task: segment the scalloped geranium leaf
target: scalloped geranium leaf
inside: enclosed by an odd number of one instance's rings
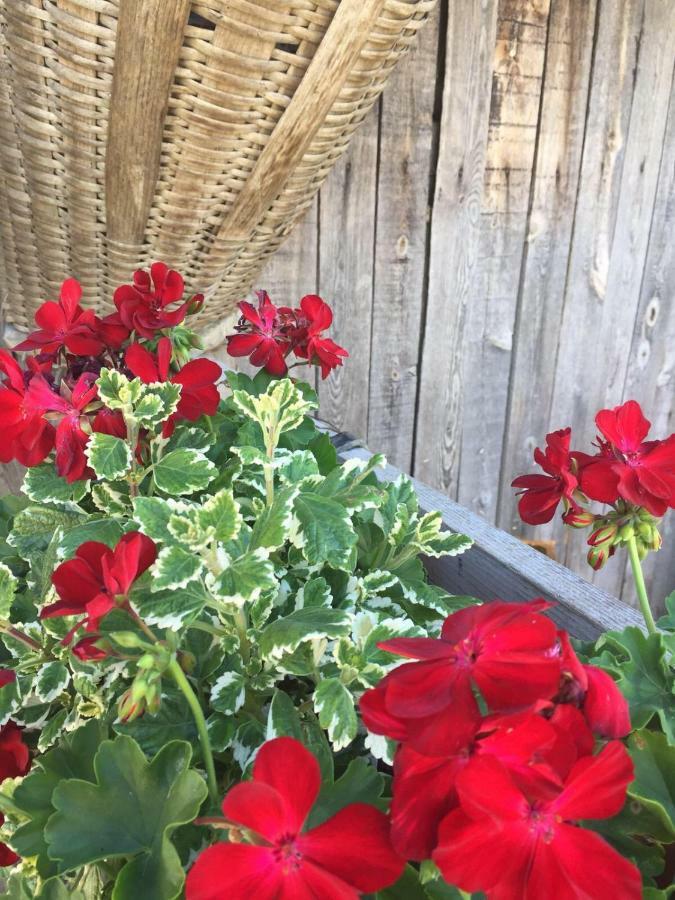
[[[136,497],[133,502],[133,517],[140,527],[141,531],[155,541],[171,543],[174,537],[168,528],[169,519],[174,513],[183,511],[185,504],[167,499],[152,497]]]
[[[620,632],[610,632],[600,638],[597,647],[609,647],[616,659],[604,666],[618,676],[618,686],[629,703],[633,728],[643,728],[657,714],[662,728],[671,743],[675,743],[675,715],[674,674],[667,661],[668,651],[661,634],[645,635],[639,627],[631,626]]]
[[[151,625],[176,631],[180,631],[184,626],[195,620],[211,597],[200,581],[191,581],[183,587],[178,589],[152,591],[147,589],[136,590],[132,595],[132,604],[144,621]]]
[[[246,683],[243,675],[237,672],[227,671],[220,676],[214,683],[211,689],[210,700],[211,705],[216,711],[226,715],[233,715],[241,708],[245,700]]]
[[[57,529],[68,530],[82,522],[85,517],[83,513],[75,513],[46,506],[30,506],[23,510],[15,517],[12,530],[8,538],[8,542],[15,547],[20,556],[32,562],[31,557],[35,554],[41,554],[49,545]]]
[[[34,692],[39,701],[48,703],[52,701],[61,693],[65,690],[70,681],[70,675],[68,670],[64,664],[58,661],[53,661],[45,664],[40,668],[33,682]]]
[[[103,433],[93,433],[85,449],[85,454],[97,477],[109,481],[114,481],[124,477],[130,471],[132,462],[132,455],[130,446],[126,441],[116,436]]]
[[[298,487],[289,487],[276,491],[272,504],[264,509],[262,513],[258,516],[254,524],[249,546],[251,550],[261,548],[271,551],[281,548],[286,541],[294,521],[293,504],[298,492]]]
[[[150,757],[161,750],[168,742],[177,740],[189,742],[194,748],[198,748],[198,734],[192,713],[183,694],[168,684],[163,686],[160,710],[154,715],[147,712],[142,716],[129,723],[114,722],[113,727],[115,733],[128,736],[136,741],[146,755]]]
[[[288,653],[293,653],[302,643],[319,639],[334,639],[348,633],[350,628],[350,619],[348,614],[342,610],[320,607],[313,607],[298,610],[267,625],[261,633],[259,645],[263,658],[270,660],[277,660]]]
[[[186,587],[189,583],[198,579],[203,571],[203,562],[199,556],[177,545],[163,547],[151,569],[152,577],[151,589],[155,591],[166,590],[175,590]]]
[[[142,394],[143,383],[137,378],[131,380],[119,371],[112,369],[102,369],[96,383],[99,397],[106,407],[112,410],[131,410]]]
[[[112,483],[104,482],[100,482],[93,486],[91,492],[92,499],[96,507],[100,510],[110,515],[128,514],[130,503],[130,496],[129,485],[125,482],[116,482]]]
[[[52,801],[56,811],[49,819],[45,832],[50,856],[58,861],[64,872],[107,858],[129,858],[117,876],[112,896],[114,900],[172,900],[180,895],[184,882],[184,872],[178,855],[170,840],[171,833],[180,825],[190,822],[195,818],[207,793],[205,782],[197,773],[189,769],[191,746],[184,741],[173,741],[165,745],[149,763],[138,744],[128,736],[120,735],[113,741],[103,741],[94,760],[96,784],[74,778],[62,781],[54,791]],[[92,823],[105,823],[105,829],[92,827]]]
[[[22,491],[33,501],[43,503],[68,504],[76,504],[85,496],[89,489],[90,482],[86,480],[69,483],[57,474],[53,463],[45,463],[28,469],[26,473],[22,487]]]
[[[628,788],[629,796],[636,799],[653,814],[656,815],[669,836],[668,842],[675,841],[675,747],[668,743],[666,736],[656,731],[644,729],[635,732],[629,736],[628,743],[630,754],[634,764],[635,778]]]
[[[448,555],[456,555],[464,552],[471,547],[473,543],[472,539],[464,535],[447,530],[444,530],[441,512],[433,511],[424,515],[419,519],[413,541],[416,551],[427,556],[438,557]]]
[[[0,563],[0,619],[8,620],[13,602],[17,590],[18,582],[16,578],[7,565]]]
[[[217,471],[215,464],[200,451],[183,448],[168,452],[155,466],[153,472],[154,481],[158,489],[171,496],[176,495],[187,495],[204,489],[215,478]]]
[[[134,416],[142,426],[151,429],[156,427],[163,422],[176,411],[180,397],[182,387],[178,384],[173,384],[169,382],[145,384],[140,397],[134,408]]]
[[[344,684],[337,678],[327,678],[320,681],[314,693],[313,702],[321,727],[325,729],[336,752],[345,748],[353,741],[357,733],[357,719],[353,696]]]
[[[259,424],[264,432],[274,432],[278,434],[295,429],[301,424],[304,416],[316,406],[315,402],[304,397],[302,391],[288,379],[282,379],[271,383],[264,394],[257,397],[240,390],[233,391],[232,400],[238,410]]]
[[[40,756],[31,770],[14,792],[13,797],[14,804],[28,817],[29,821],[21,825],[13,835],[13,846],[22,857],[37,857],[37,871],[44,879],[57,873],[59,867],[48,855],[44,832],[47,821],[54,811],[51,795],[62,780],[77,776],[86,780],[94,780],[93,759],[104,736],[102,723],[98,720],[93,720],[75,731],[62,736],[57,746]]]
[[[232,560],[225,567],[222,573],[212,579],[207,579],[208,583],[218,598],[224,602],[240,607],[249,602],[255,602],[264,592],[277,588],[277,581],[272,563],[268,560],[266,550],[256,549]]]
[[[322,577],[319,577],[308,580],[300,589],[295,596],[296,609],[315,607],[330,607],[332,604],[332,593],[326,579]]]
[[[197,513],[197,520],[203,534],[203,539],[205,543],[214,539],[222,544],[235,539],[241,529],[242,519],[238,504],[235,500],[231,489],[222,489],[207,499]]]
[[[353,551],[357,542],[357,535],[354,529],[349,515],[343,506],[333,500],[314,493],[301,493],[295,498],[294,509],[299,525],[293,539],[294,545],[301,549],[309,565],[319,565],[326,563],[336,569],[352,570],[354,563]]]

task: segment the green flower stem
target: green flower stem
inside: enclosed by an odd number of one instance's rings
[[[43,648],[39,643],[19,629],[4,620],[0,620],[0,631],[4,632],[16,640],[24,644],[34,650],[41,652]]]
[[[185,697],[191,709],[197,728],[207,773],[209,792],[212,802],[217,805],[220,801],[212,751],[208,735],[206,723],[201,706],[186,677],[175,658],[170,661],[168,670]]]
[[[634,580],[642,612],[649,634],[657,633],[656,627],[651,610],[648,596],[645,585],[641,562],[639,557],[636,539],[633,534],[627,542],[628,551]]]
[[[235,619],[235,623],[239,639],[241,655],[245,664],[248,664],[250,657],[250,650],[247,635],[248,623],[245,610],[241,608],[236,614]]]

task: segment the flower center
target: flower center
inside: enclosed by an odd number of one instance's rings
[[[470,668],[476,661],[478,654],[478,650],[477,643],[471,635],[455,645],[456,665],[461,668]]]
[[[560,822],[560,817],[552,814],[543,809],[534,806],[530,808],[529,821],[529,830],[546,843],[551,843],[555,835],[555,830],[556,824]]]
[[[292,834],[287,834],[278,839],[274,847],[274,855],[276,860],[281,866],[284,874],[288,874],[300,868],[303,858],[295,843],[297,835]]]

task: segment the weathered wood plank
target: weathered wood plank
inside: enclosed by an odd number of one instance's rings
[[[370,113],[354,137],[347,153],[337,164],[319,195],[319,218],[320,226],[318,292],[334,310],[333,337],[349,351],[351,357],[328,379],[319,383],[321,416],[338,430],[347,430],[365,434],[368,420],[368,405],[373,283],[373,253],[375,234],[376,185],[377,181],[378,105]]]
[[[475,596],[486,601],[498,598],[515,601],[543,597],[556,603],[550,615],[579,639],[592,640],[604,631],[642,624],[640,616],[616,598],[584,580],[556,562],[488,523],[484,519],[415,479],[413,480],[423,511],[439,510],[448,529],[466,534],[474,540],[474,546],[463,555],[438,560],[428,559],[426,563],[431,579],[452,593]],[[369,458],[369,451],[359,448],[340,452],[340,458]],[[385,480],[392,480],[400,474],[394,467],[388,466],[378,474]]]
[[[485,169],[478,241],[478,255],[463,332],[463,380],[467,390],[462,412],[461,457],[457,496],[460,503],[494,521],[497,510],[500,466],[507,413],[512,342],[529,210],[532,170],[537,139],[549,9],[549,0],[499,0]]]
[[[675,431],[675,410],[672,405],[675,394],[675,243],[673,236],[675,229],[675,77],[671,87],[670,105],[645,268],[623,395],[643,401],[655,437],[664,437]],[[660,552],[649,556],[643,565],[654,610],[663,610],[663,600],[675,587],[675,513],[669,512],[663,520],[662,530],[664,541]],[[621,596],[624,601],[636,606],[637,598],[628,566]]]
[[[428,206],[433,147],[433,112],[436,86],[440,7],[436,8],[429,21],[419,34],[417,46],[395,71],[382,98],[377,193],[376,233],[368,421],[367,434],[369,446],[383,452],[397,466],[409,471],[412,461],[420,333],[424,300]]]
[[[420,379],[420,395],[414,456],[414,471],[419,478],[454,496],[457,490],[461,439],[460,428],[463,400],[462,369],[462,350],[465,309],[472,292],[479,249],[480,211],[486,153],[490,90],[496,30],[497,0],[466,0],[449,5],[447,28],[447,62],[444,79],[440,141],[431,226],[428,298]]]
[[[572,425],[577,446],[593,439],[595,411],[621,402],[637,311],[661,156],[652,149],[662,146],[668,111],[675,43],[671,0],[629,0],[622,4],[601,4],[590,104],[567,285],[550,426]],[[563,560],[573,567],[581,566],[585,550],[577,535],[563,535],[563,526],[557,521],[554,532],[562,539],[570,537]],[[607,566],[593,580],[618,595],[624,577],[621,566]]]
[[[597,2],[571,3],[566,0],[552,0],[548,32],[546,61],[531,208],[523,262],[509,391],[509,408],[501,467],[501,486],[498,522],[502,528],[533,536],[518,518],[515,496],[509,484],[517,474],[531,470],[533,448],[543,444],[552,396],[569,251],[574,225],[574,213],[585,127]]]

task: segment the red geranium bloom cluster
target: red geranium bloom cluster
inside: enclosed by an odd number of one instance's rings
[[[416,660],[397,667],[361,699],[361,713],[368,730],[400,741],[394,760],[392,839],[396,851],[410,860],[434,859],[446,880],[465,891],[484,891],[490,900],[549,897],[640,898],[640,873],[596,834],[577,825],[580,819],[613,817],[621,808],[633,773],[629,755],[618,739],[631,731],[627,704],[611,677],[597,668],[580,664],[565,633],[542,613],[550,604],[537,599],[529,603],[494,603],[460,610],[445,621],[440,638],[400,638],[380,643],[379,648]],[[596,740],[609,741],[595,754]]]
[[[188,873],[186,888],[187,900],[310,900],[356,900],[363,893],[376,892],[395,882],[403,872],[404,862],[391,847],[388,818],[373,806],[362,803],[351,803],[317,827],[306,829],[306,821],[319,793],[322,778],[316,758],[297,740],[286,736],[266,742],[259,751],[253,767],[253,781],[234,786],[223,800],[222,809],[226,822],[238,832],[236,844],[232,832],[229,843],[218,843],[203,851]]]
[[[29,748],[23,743],[21,730],[14,722],[10,721],[0,728],[0,784],[6,779],[24,776],[30,767]],[[20,858],[6,845],[0,843],[0,868],[12,865]],[[7,669],[0,669],[0,688],[14,681],[16,677],[14,671]],[[4,821],[4,815],[0,812],[0,826]]]
[[[599,411],[595,419],[598,430],[598,452],[594,455],[570,450],[570,428],[547,435],[547,451],[535,450],[534,457],[546,475],[534,474],[519,476],[511,485],[522,490],[518,506],[521,519],[530,524],[541,524],[552,520],[560,500],[564,503],[568,525],[588,525],[593,517],[579,507],[579,500],[586,498],[613,505],[622,500],[636,507],[642,507],[657,518],[662,517],[668,508],[675,508],[675,433],[663,440],[646,440],[650,426],[637,401],[630,400],[620,406]]]
[[[287,358],[292,353],[311,364],[320,366],[323,379],[327,378],[331,371],[342,364],[342,360],[350,354],[323,333],[332,325],[333,315],[330,307],[317,295],[307,295],[301,299],[299,308],[277,307],[273,304],[266,291],[257,291],[258,308],[243,300],[239,305],[242,315],[236,329],[238,333],[227,337],[228,352],[235,357],[249,356],[252,365],[263,367],[272,375],[282,376],[288,372]]]
[[[215,383],[222,373],[217,363],[198,359],[178,368],[170,336],[161,333],[183,322],[187,313],[198,311],[204,298],[199,294],[174,309],[167,309],[183,297],[183,278],[162,263],[154,263],[149,274],[141,269],[134,276],[134,284],[120,287],[115,292],[116,313],[102,319],[80,306],[81,286],[72,278],[62,284],[59,301],[45,301],[34,317],[39,328],[13,349],[20,351],[37,351],[36,355],[27,357],[24,369],[8,351],[0,350],[0,423],[5,435],[0,460],[6,463],[13,459],[29,467],[41,464],[54,449],[57,473],[71,482],[92,476],[84,451],[92,432],[101,431],[123,437],[127,434],[120,414],[102,410],[94,383],[103,367],[119,369],[130,377],[137,375],[146,381],[170,381],[182,386],[179,408],[164,431],[169,435],[177,419],[196,420],[202,413],[213,414],[219,401]],[[133,335],[157,347],[157,363],[150,349],[137,342],[127,346]]]
[[[150,538],[138,532],[124,534],[113,550],[101,542],[90,541],[82,544],[77,550],[74,558],[60,564],[52,574],[52,582],[59,596],[59,600],[43,608],[40,614],[41,619],[75,615],[82,616],[65,637],[63,643],[70,644],[76,634],[82,630],[86,633],[74,645],[73,652],[80,659],[100,659],[106,657],[106,651],[97,646],[99,625],[103,617],[115,607],[129,607],[128,597],[132,584],[155,561],[157,553],[155,544]]]

